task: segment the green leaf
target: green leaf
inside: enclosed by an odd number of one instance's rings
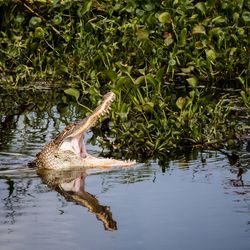
[[[54,24],[57,25],[61,24],[62,20],[62,16],[60,15],[55,15],[52,21],[53,21]]]
[[[216,53],[215,50],[211,49],[207,50],[206,51],[206,56],[209,61],[215,61],[216,57]]]
[[[195,48],[198,49],[202,49],[204,46],[201,41],[196,41],[195,44]]]
[[[237,33],[242,36],[242,34],[243,36],[245,32],[244,28],[238,27],[237,29]]]
[[[248,11],[244,11],[242,14],[242,19],[246,22],[250,22],[250,12]]]
[[[103,73],[103,75],[109,79],[114,83],[117,79],[118,77],[116,72],[112,70],[104,70]]]
[[[211,36],[215,36],[218,37],[224,35],[224,33],[221,28],[215,27],[217,28],[213,28],[209,31],[209,35]]]
[[[197,86],[198,82],[197,78],[196,77],[192,77],[187,79],[186,79],[189,84],[192,88],[195,88]]]
[[[16,20],[18,23],[22,23],[25,19],[24,15],[18,14],[16,18]]]
[[[201,11],[204,16],[206,13],[206,7],[204,2],[199,2],[194,6]]]
[[[145,76],[140,76],[135,80],[135,84],[140,85],[144,80],[145,82]]]
[[[173,41],[173,37],[171,33],[167,32],[164,33],[164,39],[165,37],[164,42],[167,46],[168,46],[172,44],[174,40]]]
[[[243,78],[239,76],[240,77],[235,78],[240,81],[240,82],[244,87],[245,82],[244,78]]]
[[[179,42],[179,44],[177,44],[181,47],[184,47],[186,45],[187,35],[187,28],[183,28],[180,33]]]
[[[124,86],[122,85],[127,86],[129,84],[130,86],[132,82],[130,77],[128,76],[122,76],[121,78],[120,76],[117,82],[118,87],[119,86]]]
[[[235,23],[237,23],[239,18],[239,13],[235,12],[233,15],[233,19]]]
[[[186,68],[181,68],[181,70],[184,74],[188,74],[192,72],[194,70],[194,66],[190,66]]]
[[[235,47],[233,47],[229,49],[230,53],[229,51],[229,56],[233,56],[237,50],[237,48]]]
[[[85,2],[83,7],[83,11],[82,14],[84,14],[90,11],[92,5],[92,1],[88,1],[90,2]]]
[[[164,12],[160,14],[158,18],[159,21],[164,24],[167,23],[171,23],[172,17],[171,19],[171,14],[167,12]]]
[[[39,27],[36,27],[35,32],[35,37],[38,38],[43,38],[44,36],[44,32],[43,28]]]
[[[153,86],[156,84],[156,80],[155,79],[151,74],[147,74],[146,77],[145,77],[148,82]]]
[[[137,38],[140,40],[145,40],[149,38],[149,32],[147,30],[143,30],[141,29],[137,31],[136,34]]]
[[[199,15],[198,14],[194,14],[189,18],[192,20],[196,19]]]
[[[181,110],[183,109],[186,103],[186,98],[184,97],[179,97],[176,102],[176,106]]]
[[[133,66],[131,66],[124,64],[123,63],[119,61],[120,62],[116,62],[116,64],[119,68],[121,72],[130,74],[131,70],[132,70]]]
[[[206,34],[206,32],[204,26],[200,25],[195,25],[192,30],[192,34]]]
[[[212,22],[216,24],[225,23],[226,21],[226,19],[225,18],[221,16],[218,16],[214,18],[213,17]]]
[[[146,11],[152,11],[155,7],[156,6],[152,3],[148,3],[143,6]]]
[[[163,67],[159,69],[156,74],[156,79],[158,82],[162,82],[163,77],[165,73],[165,71],[164,67]]]
[[[176,61],[174,59],[170,59],[168,62],[169,67],[170,66],[172,66],[176,65]]]
[[[208,7],[213,8],[216,4],[217,0],[207,0],[206,3]]]
[[[34,27],[38,26],[42,21],[40,17],[32,17],[29,22],[29,26]]]
[[[64,93],[68,95],[73,96],[76,100],[77,102],[80,96],[80,93],[78,89],[73,88],[69,88],[65,90],[64,89]]]

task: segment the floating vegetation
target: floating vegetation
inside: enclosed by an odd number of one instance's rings
[[[106,80],[118,81],[120,72],[119,63],[133,67],[130,72],[134,77],[142,70],[147,73],[155,74],[160,70],[164,71],[165,80],[170,81],[184,79],[194,76],[209,83],[224,80],[228,81],[240,77],[244,79],[249,75],[249,43],[250,5],[249,0],[242,0],[235,2],[226,0],[222,1],[209,1],[175,0],[155,1],[151,0],[143,1],[139,0],[135,1],[129,0],[120,1],[110,0],[103,1],[85,0],[72,1],[48,0],[27,1],[14,0],[10,1],[0,1],[0,14],[1,18],[0,35],[0,65],[2,75],[10,76],[15,83],[26,80],[42,78],[55,79],[67,79],[80,82],[87,89],[85,81],[98,88],[98,84],[106,84]]]
[[[235,88],[236,84],[242,90],[237,92],[237,99],[249,109],[250,96],[248,87],[250,73],[249,48],[250,0],[233,1],[157,0],[126,0],[122,1],[110,0],[101,1],[91,0],[79,0],[75,1],[65,0],[12,0],[0,1],[0,62],[1,84],[8,88],[23,86],[28,82],[38,86],[40,80],[53,82],[58,81],[71,83],[64,91],[63,101],[71,99],[80,105],[88,99],[91,107],[96,105],[102,93],[109,89],[116,93],[117,101],[113,108],[112,117],[115,121],[111,128],[117,148],[129,147],[133,150],[145,152],[165,152],[170,148],[186,145],[207,145],[219,142],[224,142],[226,138],[237,138],[241,127],[236,119],[231,119],[233,106],[223,92],[224,87]],[[212,87],[220,87],[222,94],[215,93]]]

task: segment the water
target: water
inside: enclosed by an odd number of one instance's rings
[[[118,169],[106,172],[96,172],[88,175],[81,171],[66,172],[61,175],[54,173],[39,176],[35,170],[27,167],[28,162],[32,160],[46,142],[63,128],[65,124],[79,116],[79,110],[72,105],[62,109],[61,101],[58,96],[47,93],[43,95],[51,101],[45,104],[43,100],[38,101],[40,105],[31,102],[32,98],[26,96],[25,103],[19,103],[25,98],[16,93],[9,96],[1,94],[0,126],[0,248],[6,250],[53,249],[146,249],[209,249],[250,249],[250,175],[248,170],[250,159],[247,141],[237,153],[240,157],[241,167],[219,151],[192,152],[184,156],[179,156],[174,160],[164,159],[168,166],[164,173],[158,161],[151,161],[146,164],[139,163],[135,167],[128,169]],[[95,154],[101,153],[101,149],[97,146],[88,145],[88,150]],[[87,137],[92,137],[90,132]],[[244,173],[239,172],[243,168]]]

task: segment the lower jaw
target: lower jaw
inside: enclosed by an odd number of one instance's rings
[[[86,156],[88,157],[82,158],[83,164],[87,167],[105,169],[115,167],[128,167],[133,165],[137,162],[133,161],[126,161],[118,160],[110,158],[102,158],[96,157],[89,155]]]
[[[94,169],[107,170],[111,169],[115,167],[129,167],[135,165],[136,161],[128,161],[118,160],[110,158],[101,158],[93,156],[89,154],[88,153],[84,155],[86,157],[82,157],[75,155],[77,154],[72,154],[72,152],[66,151],[61,152],[60,150],[58,156],[54,162],[54,163],[49,164],[48,163],[46,168],[52,169],[65,170],[75,169],[73,168],[80,169]]]

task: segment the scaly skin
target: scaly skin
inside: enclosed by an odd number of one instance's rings
[[[67,169],[77,167],[91,168],[106,169],[118,166],[124,167],[128,167],[136,163],[133,161],[126,161],[118,160],[110,158],[99,158],[89,155],[86,151],[85,145],[83,141],[84,133],[91,127],[95,125],[99,117],[107,113],[113,100],[114,100],[115,96],[114,92],[109,92],[103,96],[103,100],[101,104],[94,110],[92,114],[87,117],[79,122],[76,122],[69,125],[53,140],[47,144],[37,156],[36,160],[36,164],[39,168],[50,169]]]

